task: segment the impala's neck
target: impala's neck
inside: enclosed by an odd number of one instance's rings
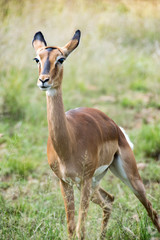
[[[69,155],[71,150],[70,147],[70,135],[68,130],[68,126],[64,110],[64,107],[62,97],[62,92],[61,88],[56,89],[58,90],[49,90],[47,93],[47,114],[48,122],[49,134],[52,140],[53,145],[58,155],[62,161],[66,159]]]

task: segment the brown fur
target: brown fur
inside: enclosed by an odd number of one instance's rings
[[[43,81],[48,78],[48,85],[52,94],[47,94],[47,113],[49,134],[47,148],[48,162],[51,168],[60,180],[61,189],[64,200],[65,208],[67,217],[68,231],[70,237],[75,237],[74,201],[73,184],[78,182],[81,193],[79,215],[77,227],[77,233],[78,239],[85,239],[85,221],[90,200],[99,205],[103,210],[103,217],[101,239],[105,238],[106,229],[108,220],[111,213],[112,204],[114,197],[98,186],[92,187],[92,181],[95,171],[101,166],[106,165],[110,166],[111,170],[123,181],[130,186],[134,193],[146,208],[150,217],[157,228],[160,232],[160,227],[157,214],[152,208],[151,204],[146,198],[144,187],[137,169],[136,162],[132,151],[124,135],[118,126],[107,116],[99,110],[90,108],[81,108],[68,111],[65,115],[63,103],[61,86],[63,75],[63,68],[60,63],[55,63],[57,58],[62,56],[66,58],[77,46],[79,42],[80,33],[77,31],[72,40],[62,48],[54,47],[52,51],[48,52],[46,47],[43,42],[42,36],[42,43],[34,37],[33,45],[38,54],[40,59],[39,70],[39,77]],[[42,74],[46,59],[50,62],[51,67],[47,75]],[[118,163],[122,164],[122,170],[119,166]],[[37,82],[41,84],[39,78]]]

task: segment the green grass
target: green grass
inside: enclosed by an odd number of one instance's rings
[[[125,98],[122,99],[121,104],[123,107],[128,108],[126,107],[131,108],[141,108],[142,106],[142,101],[133,99],[130,99],[125,97]]]
[[[157,160],[159,159],[160,155],[160,123],[156,123],[156,125],[143,125],[141,129],[141,130],[137,136],[136,142],[137,142],[137,146],[136,151],[142,153],[146,157],[151,157],[156,159]],[[140,144],[138,144],[139,141]]]
[[[144,81],[143,83],[143,81],[139,79],[131,83],[130,87],[132,90],[144,92],[148,92],[148,89],[145,83]]]
[[[90,1],[41,1],[0,1],[0,8],[4,11],[0,11],[1,42],[0,47],[2,57],[0,61],[1,66],[0,71],[1,82],[0,95],[0,238],[5,240],[16,239],[46,239],[63,240],[67,239],[67,230],[64,206],[58,183],[47,163],[46,149],[48,133],[46,110],[46,101],[45,94],[39,91],[36,85],[38,74],[36,65],[32,60],[35,55],[31,42],[35,32],[41,30],[44,34],[49,45],[56,45],[63,46],[72,36],[76,29],[81,29],[82,35],[80,44],[76,51],[68,58],[64,65],[63,98],[66,111],[72,108],[83,106],[98,108],[107,114],[119,125],[127,129],[135,146],[134,150],[137,162],[147,164],[144,170],[139,170],[146,187],[149,200],[153,203],[154,208],[160,213],[160,151],[160,124],[159,120],[160,110],[159,44],[160,40],[159,29],[159,17],[160,4],[150,1],[101,1],[96,0]],[[123,240],[133,239],[140,240],[159,239],[159,236],[144,209],[128,188],[109,172],[102,181],[102,186],[116,197],[108,227],[106,239]],[[91,202],[86,225],[86,239],[91,240],[98,239],[100,231],[100,223],[102,219],[102,211]],[[76,213],[76,221],[78,217],[79,193],[75,187]]]

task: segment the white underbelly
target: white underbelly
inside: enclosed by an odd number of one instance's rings
[[[106,173],[108,169],[109,165],[103,165],[96,169],[92,178],[92,186],[94,189],[97,185],[98,187],[98,185],[100,181],[104,176]],[[63,177],[62,180],[67,183],[71,185],[75,185],[73,184],[77,185],[78,188],[80,188],[81,183],[81,179],[79,177],[75,177],[75,179],[74,180],[68,177]]]
[[[101,166],[96,169],[92,178],[92,187],[94,188],[99,185],[100,180],[102,179],[107,172],[109,165],[103,165]],[[80,188],[81,182],[81,178],[77,177],[74,178],[76,179],[72,179],[68,177],[63,177],[62,180],[67,183],[71,185],[75,185],[73,184],[77,185],[78,188]]]

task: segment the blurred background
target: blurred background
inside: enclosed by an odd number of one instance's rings
[[[41,92],[36,85],[38,74],[36,63],[32,59],[36,56],[31,43],[35,32],[42,31],[48,44],[52,46],[63,46],[70,40],[77,29],[81,30],[82,34],[80,44],[76,50],[72,53],[64,64],[63,97],[65,110],[82,106],[97,108],[103,111],[119,125],[125,128],[135,146],[134,150],[142,178],[146,186],[148,198],[153,204],[154,208],[160,212],[160,63],[160,1],[145,1],[69,0],[26,0],[0,0],[0,113],[0,239],[67,239],[67,231],[64,208],[58,182],[51,171],[47,162],[46,149],[48,132],[46,110],[46,100],[45,93]],[[115,196],[113,211],[108,227],[107,239],[134,239],[157,240],[159,236],[142,206],[126,186],[108,172],[102,183],[103,187]],[[102,214],[101,210],[91,202],[87,222],[87,239],[92,240],[98,239]],[[76,208],[76,219],[78,213],[79,193],[75,188]]]

